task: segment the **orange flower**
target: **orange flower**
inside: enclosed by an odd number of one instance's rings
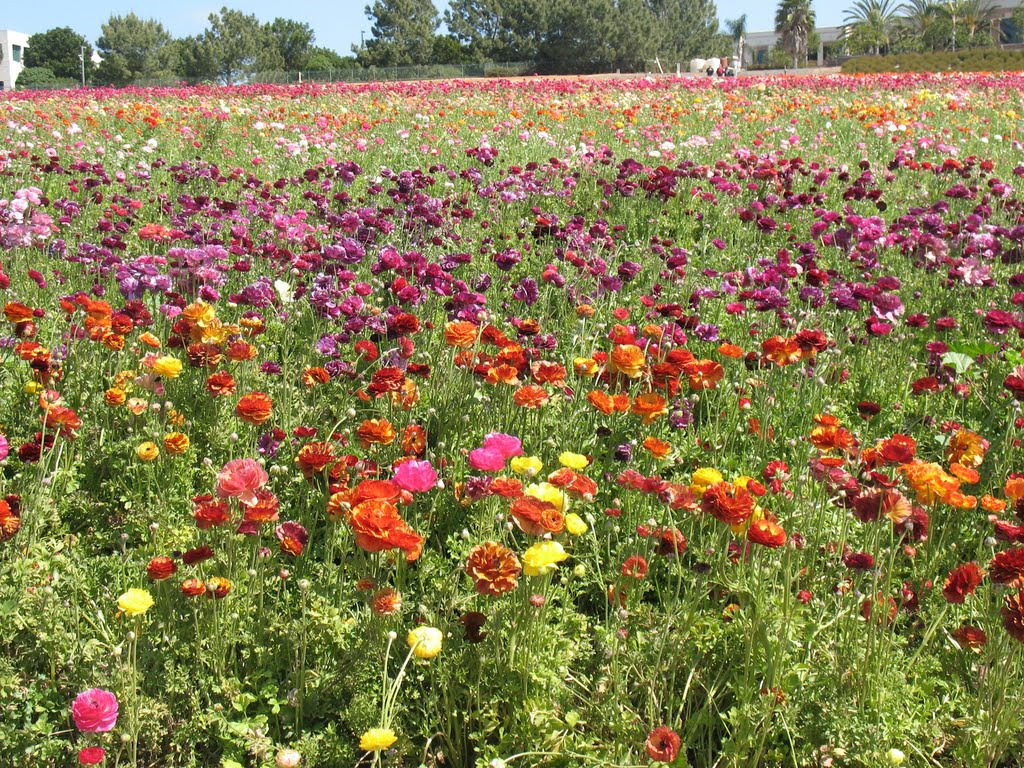
[[[706,489],[702,497],[701,507],[704,512],[731,526],[743,525],[753,514],[755,504],[753,496],[744,488],[734,486],[726,482],[721,482],[713,485]]]
[[[479,331],[478,327],[473,323],[466,321],[454,321],[448,323],[445,328],[444,333],[445,342],[450,346],[458,348],[467,348],[472,346],[476,341]]]
[[[16,535],[21,526],[20,511],[17,504],[12,505],[7,499],[0,499],[0,541],[5,541],[11,539]],[[13,498],[9,496],[8,499]]]
[[[762,357],[780,366],[784,366],[797,362],[801,359],[801,350],[796,340],[792,338],[774,336],[762,342]]]
[[[688,374],[688,378],[690,389],[696,391],[700,391],[716,388],[718,383],[724,376],[724,371],[722,367],[719,363],[709,360],[702,359],[696,361],[692,365]]]
[[[497,542],[487,541],[472,548],[467,558],[465,569],[467,573],[474,581],[474,587],[479,594],[499,596],[513,590],[517,585],[522,569],[521,563],[513,551]]]
[[[307,480],[320,473],[337,459],[332,445],[325,441],[316,441],[304,445],[296,455],[295,462]]]
[[[548,384],[557,387],[563,387],[567,373],[566,368],[560,364],[544,361],[537,361],[532,364],[531,369],[534,380],[537,384]]]
[[[488,368],[485,379],[488,384],[494,385],[501,383],[512,385],[518,385],[520,382],[518,376],[519,370],[512,365],[504,364]]]
[[[301,382],[305,387],[310,388],[326,383],[330,380],[330,376],[326,369],[319,367],[306,366],[303,371],[300,378]]]
[[[948,463],[957,463],[967,467],[976,468],[981,465],[989,448],[989,442],[976,433],[960,428],[951,438],[945,450],[945,457]]]
[[[236,388],[236,382],[232,375],[225,371],[219,371],[212,374],[207,378],[206,385],[207,392],[214,397],[218,397],[233,394]]]
[[[161,342],[156,336],[149,332],[145,332],[138,337],[140,342],[152,348],[157,349],[161,347]]]
[[[609,358],[609,369],[614,372],[620,373],[629,378],[637,378],[641,375],[646,364],[646,360],[643,350],[633,344],[621,344],[615,346]]]
[[[667,404],[665,399],[656,393],[646,393],[635,398],[632,404],[631,412],[641,416],[644,424],[650,424],[660,416],[667,413]]]
[[[857,442],[854,436],[849,431],[842,427],[829,424],[817,426],[810,431],[810,441],[813,445],[823,451],[840,450],[846,450],[855,446]]]
[[[549,396],[547,392],[543,387],[536,385],[526,385],[518,388],[513,395],[513,400],[515,404],[525,408],[535,409],[543,406],[549,402]]]
[[[588,304],[581,304],[577,306],[576,311],[577,316],[581,318],[589,318],[594,316],[595,312],[594,307]]]
[[[743,349],[736,345],[729,343],[723,343],[718,348],[718,353],[724,357],[737,359],[743,357],[744,353]]]
[[[650,453],[655,458],[661,460],[668,458],[672,450],[672,445],[665,441],[652,437],[648,437],[642,442],[642,447]]]
[[[372,444],[389,445],[394,441],[396,434],[393,426],[387,419],[374,419],[370,420],[364,420],[357,429],[357,435],[363,448],[367,448]]]
[[[564,528],[564,518],[556,506],[550,502],[545,501],[526,495],[514,500],[509,508],[514,522],[524,533],[529,535],[540,536],[546,533],[560,533]]]
[[[225,352],[228,359],[235,362],[245,361],[254,359],[258,353],[257,347],[244,341],[238,340],[227,345]]]
[[[33,309],[25,304],[17,302],[8,302],[4,307],[3,311],[6,318],[9,322],[16,324],[30,321],[34,319]]]
[[[172,432],[164,436],[163,443],[165,450],[172,455],[180,455],[185,453],[189,449],[190,441],[186,434],[179,432]]]
[[[126,402],[126,394],[124,390],[115,387],[107,389],[104,395],[104,400],[105,404],[111,407],[114,407],[122,405]]]
[[[259,425],[264,423],[272,417],[272,399],[263,392],[253,392],[243,396],[236,405],[235,414],[245,422],[254,425]]]
[[[393,616],[398,614],[401,610],[403,603],[401,595],[393,588],[387,587],[379,590],[374,594],[371,600],[370,607],[374,614],[382,616]]]
[[[608,394],[601,390],[592,390],[587,394],[587,399],[594,408],[605,415],[610,415],[614,410],[614,403],[612,399]]]
[[[786,532],[777,522],[764,518],[753,522],[747,529],[747,538],[750,542],[762,545],[771,548],[777,548],[782,546],[786,543],[787,537]]]
[[[401,444],[403,453],[409,456],[421,456],[425,453],[426,447],[426,431],[422,426],[413,424],[406,427],[404,431]]]
[[[421,553],[424,540],[401,518],[396,507],[388,501],[373,499],[362,502],[353,508],[348,521],[355,535],[356,544],[361,548],[371,553],[394,549],[400,549],[405,552],[407,561],[411,562],[417,559]]]

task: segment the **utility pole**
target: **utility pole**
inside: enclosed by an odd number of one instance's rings
[[[81,84],[84,89],[85,85],[85,46],[81,46],[80,50],[81,70]]]
[[[364,41],[365,30],[361,30],[360,33],[361,42],[360,43],[360,50],[363,50],[365,46]]]

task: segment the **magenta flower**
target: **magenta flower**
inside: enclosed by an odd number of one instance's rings
[[[258,462],[249,458],[231,460],[226,464],[217,476],[217,493],[220,498],[236,497],[244,504],[251,506],[257,502],[256,491],[265,485],[269,480],[269,476]]]
[[[9,443],[5,435],[0,434],[0,461],[6,459],[9,454]]]
[[[429,461],[408,460],[400,464],[394,473],[393,482],[402,489],[413,493],[417,493],[429,491],[434,487],[438,477],[437,473]]]
[[[488,472],[497,472],[504,469],[506,458],[500,451],[495,448],[482,447],[470,451],[469,456],[469,463],[472,468],[476,470]]]
[[[490,433],[485,436],[483,443],[483,448],[495,450],[505,459],[523,455],[522,444],[519,438],[512,435],[501,433]]]
[[[103,732],[110,731],[115,727],[118,715],[118,701],[114,694],[106,690],[94,688],[84,691],[77,696],[72,705],[72,714],[76,727],[82,732]]]

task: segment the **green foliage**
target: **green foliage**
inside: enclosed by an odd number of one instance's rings
[[[439,14],[431,0],[375,0],[373,4],[365,7],[365,13],[372,23],[371,36],[365,43],[365,48],[356,51],[358,60],[365,66],[394,66],[431,64],[436,30],[440,22]]]
[[[141,19],[132,12],[124,16],[112,16],[101,27],[102,33],[97,42],[97,47],[103,59],[97,70],[96,77],[99,83],[122,86],[139,79],[152,78],[166,78],[172,75],[177,66],[177,50],[172,37],[159,21],[148,19]]]
[[[82,74],[82,55],[84,47],[84,64],[85,82],[90,83],[95,66],[91,58],[94,50],[86,38],[68,27],[57,27],[44,32],[30,35],[25,53],[24,60],[26,68],[44,67],[50,69],[57,78],[64,78],[80,83]]]
[[[289,72],[310,69],[309,62],[313,49],[315,34],[310,24],[278,17],[269,25],[267,30],[280,55],[283,69]]]
[[[319,72],[359,67],[355,56],[343,56],[332,50],[322,47],[312,46],[309,51],[306,66],[306,70]]]
[[[841,70],[845,73],[909,72],[933,72],[956,71],[964,72],[987,71],[1019,71],[1024,69],[1024,51],[976,48],[955,51],[937,52],[922,54],[904,54],[884,56],[867,56],[852,58],[843,63]]]
[[[74,87],[80,84],[80,81],[67,78],[58,78],[50,67],[26,67],[20,72],[15,84],[16,88],[45,88]]]

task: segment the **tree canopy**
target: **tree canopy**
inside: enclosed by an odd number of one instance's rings
[[[173,74],[177,65],[177,48],[171,35],[160,22],[150,19],[141,19],[133,12],[123,16],[112,15],[101,27],[102,34],[97,41],[97,47],[103,59],[98,68],[96,78],[99,83],[122,86],[140,79],[165,78]]]
[[[92,60],[93,48],[86,38],[68,27],[56,27],[45,32],[30,35],[23,62],[27,68],[45,68],[51,70],[56,78],[65,78],[77,82],[81,80],[83,66],[82,55],[84,47],[84,71],[86,83],[90,82],[96,65]]]

